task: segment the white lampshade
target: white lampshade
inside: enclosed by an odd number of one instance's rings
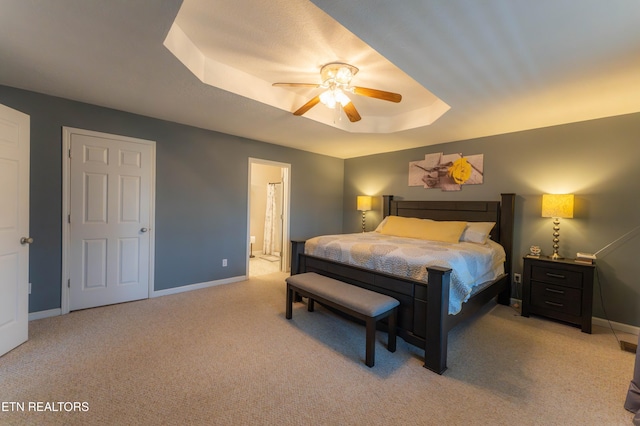
[[[250,242],[251,244],[255,244],[256,242],[256,237],[254,236],[250,236]]]
[[[371,210],[372,202],[372,197],[370,196],[357,196],[357,210],[362,211],[367,211]]]

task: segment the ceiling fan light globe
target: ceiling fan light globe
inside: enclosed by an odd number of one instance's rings
[[[337,103],[343,107],[350,102],[350,98],[339,88],[333,88],[326,91],[320,94],[320,101],[329,108],[334,109]]]
[[[335,108],[336,100],[332,91],[328,90],[320,94],[320,101],[326,106],[331,109]]]
[[[336,101],[336,102],[340,103],[343,107],[350,102],[350,99],[342,90],[338,89],[334,92],[334,97]]]

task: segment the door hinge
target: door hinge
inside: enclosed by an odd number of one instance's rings
[[[68,157],[71,158],[72,158],[71,151],[71,149],[69,149],[68,152]]]
[[[70,225],[71,221],[71,217],[69,213],[68,218],[68,222]]]
[[[68,284],[68,288],[70,288],[70,279],[68,279],[68,283],[66,284]]]

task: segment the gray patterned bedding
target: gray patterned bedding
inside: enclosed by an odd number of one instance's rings
[[[484,244],[466,242],[450,243],[392,236],[374,232],[352,234],[328,235],[312,238],[306,241],[305,254],[315,256],[426,282],[427,278],[426,266],[435,266],[451,268],[450,298],[449,314],[457,314],[461,309],[462,305],[477,289],[482,284],[493,280],[504,273],[505,250],[498,243],[489,240]]]

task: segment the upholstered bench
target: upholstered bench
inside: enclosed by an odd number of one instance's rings
[[[289,276],[286,280],[287,284],[286,309],[286,318],[291,320],[293,302],[297,295],[308,297],[308,312],[314,312],[314,300],[352,316],[365,321],[366,327],[366,353],[365,364],[369,367],[374,367],[375,351],[375,337],[377,321],[388,316],[388,339],[387,348],[391,353],[396,351],[396,329],[398,300],[394,298],[311,272]]]

